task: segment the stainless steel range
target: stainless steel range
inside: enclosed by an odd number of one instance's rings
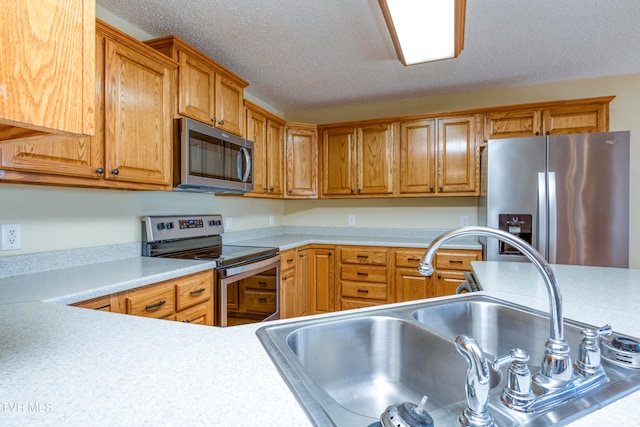
[[[216,326],[224,327],[279,319],[279,270],[280,258],[278,248],[228,245],[223,245],[221,235],[224,231],[222,215],[190,215],[188,216],[148,216],[142,218],[142,256],[211,261],[216,263],[215,271],[216,283],[215,308]]]

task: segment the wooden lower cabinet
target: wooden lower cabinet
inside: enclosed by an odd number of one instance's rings
[[[482,252],[479,250],[440,249],[436,254],[435,267],[435,273],[436,283],[434,296],[442,296],[455,294],[457,287],[466,280],[464,273],[472,270],[471,265],[471,261],[478,261],[482,259]]]
[[[388,265],[390,258],[390,249],[385,247],[342,246],[338,248],[339,254],[339,272],[338,289],[336,297],[336,305],[338,310],[366,307],[394,302],[395,298],[392,291],[393,285],[390,274],[391,269]]]
[[[212,269],[178,278],[125,291],[73,304],[74,306],[92,309],[147,317],[213,326],[214,322],[213,310],[214,304],[214,282]]]
[[[308,285],[309,293],[309,314],[315,314],[331,312],[336,310],[335,303],[335,247],[330,245],[318,247],[310,247],[308,256],[309,266],[309,281]]]

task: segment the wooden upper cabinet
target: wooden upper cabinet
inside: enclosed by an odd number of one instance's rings
[[[322,161],[323,173],[323,181],[322,195],[326,197],[339,196],[379,196],[392,195],[393,189],[394,156],[393,127],[391,123],[371,124],[354,127],[328,128],[323,131]]]
[[[285,145],[286,175],[285,198],[312,198],[317,197],[317,126],[293,123],[287,123],[285,130]]]
[[[543,110],[542,113],[543,133],[546,135],[578,133],[605,132],[609,130],[608,121],[608,110],[609,102],[572,106],[560,106]]]
[[[216,106],[216,119],[217,117],[216,127],[228,132],[238,135],[242,135],[243,123],[243,113],[242,109],[243,103],[243,87],[237,84],[232,80],[220,74],[216,74],[215,84]]]
[[[252,197],[282,198],[284,193],[284,122],[272,114],[245,100],[246,132],[246,138],[254,143],[253,177],[254,185],[253,191],[245,194],[245,196]]]
[[[174,36],[168,36],[144,42],[150,46],[162,52],[180,63],[178,82],[178,114],[200,121],[237,135],[242,135],[244,128],[244,118],[243,101],[244,89],[248,83],[179,38]]]
[[[14,144],[2,148],[0,163],[6,171],[4,179],[26,182],[121,188],[169,188],[171,175],[173,78],[177,63],[102,22],[97,20],[95,37],[96,73],[93,86],[96,103],[96,137],[70,138],[58,141]]]
[[[400,195],[408,197],[443,195],[477,195],[479,174],[478,161],[479,119],[479,115],[405,121],[400,123]]]
[[[0,35],[2,55],[0,62],[0,144],[11,141],[38,141],[55,140],[65,136],[95,135],[95,0],[1,0],[0,4],[2,11],[0,15]]]
[[[213,125],[215,116],[215,82],[216,78],[215,71],[208,66],[205,62],[184,52],[180,51],[178,55],[180,67],[179,78],[178,111],[179,113],[199,121]]]
[[[105,145],[105,178],[133,182],[170,185],[171,176],[172,150],[172,130],[171,115],[173,70],[165,64],[147,56],[132,48],[107,38],[105,48],[106,54]]]
[[[609,104],[615,97],[601,97],[599,98],[592,98],[532,104],[514,107],[497,108],[493,111],[484,114],[484,140],[542,135],[597,132],[607,132],[609,128]]]
[[[378,125],[370,125],[357,128],[356,152],[357,190],[357,194],[367,195],[374,194],[379,195],[392,194],[393,190],[393,172],[394,168],[393,159],[393,134],[391,124],[382,124]]]
[[[485,133],[484,140],[503,138],[526,137],[540,135],[542,131],[541,124],[541,111],[537,110],[525,109],[506,112],[495,112],[485,114],[485,122],[484,127]]]
[[[356,187],[356,180],[354,163],[355,161],[355,141],[356,133],[355,128],[349,127],[347,128],[328,129],[323,131],[322,158],[322,172],[323,170],[322,193],[323,196],[343,196],[355,193]]]
[[[479,115],[438,119],[438,190],[439,194],[478,195],[479,165]]]
[[[424,119],[411,121],[401,122],[399,142],[400,146],[400,192],[404,194],[416,193],[421,194],[435,193],[437,184],[436,179],[436,151],[437,147],[436,134],[436,119]]]

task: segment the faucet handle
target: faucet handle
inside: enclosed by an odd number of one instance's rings
[[[494,358],[491,364],[492,368],[497,371],[502,367],[510,363],[507,375],[507,382],[501,394],[501,400],[509,408],[522,412],[526,412],[526,408],[533,402],[536,397],[532,390],[532,376],[527,364],[530,358],[528,354],[524,349],[516,348],[510,351],[509,355]]]
[[[612,327],[608,324],[596,329],[586,328],[581,331],[582,339],[579,349],[579,355],[576,364],[576,369],[578,373],[584,376],[588,376],[604,372],[601,363],[601,353],[598,341],[598,337],[612,334]]]

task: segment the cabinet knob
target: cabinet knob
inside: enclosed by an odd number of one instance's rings
[[[289,194],[293,193],[293,191],[294,190],[290,189],[288,191]]]
[[[430,186],[429,189],[430,192],[433,192],[434,191],[434,187],[432,186]]]
[[[351,193],[355,193],[355,191],[352,187],[351,189]]]
[[[104,169],[102,168],[98,168],[96,171],[97,174],[102,174],[104,173]]]
[[[539,136],[540,134],[539,130],[538,132],[537,130],[535,133],[536,136]]]
[[[222,120],[217,124],[221,125],[224,125],[224,120]]]
[[[443,191],[444,187],[442,186],[440,186],[439,189],[441,191]]]
[[[270,187],[269,190],[271,192],[275,191],[274,190],[274,187]]]
[[[360,188],[358,188],[358,193],[362,193],[362,189]]]
[[[117,175],[119,174],[119,170],[117,168],[113,170],[112,169],[112,173],[113,175]]]
[[[217,120],[216,117],[214,117],[210,120],[215,124]]]

